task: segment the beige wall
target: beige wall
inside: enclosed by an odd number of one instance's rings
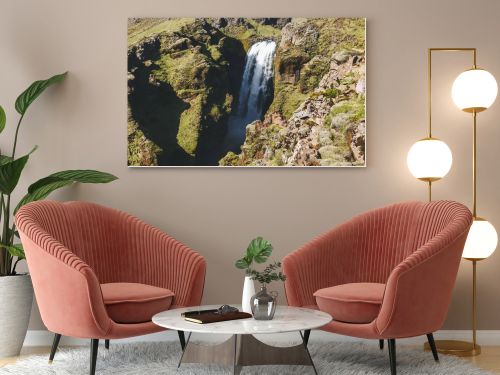
[[[500,78],[500,50],[498,46],[500,2],[492,1],[434,0],[405,1],[387,0],[238,1],[232,0],[193,1],[135,0],[117,1],[1,0],[0,7],[0,102],[7,110],[10,126],[0,138],[0,149],[9,149],[17,116],[13,108],[15,98],[31,81],[66,70],[71,72],[64,84],[47,92],[30,110],[21,133],[20,151],[28,151],[34,143],[40,146],[27,168],[20,187],[24,189],[30,181],[62,168],[96,168],[115,173],[121,179],[108,186],[77,186],[54,198],[91,200],[128,211],[159,227],[200,252],[208,259],[208,271],[204,301],[211,303],[237,302],[240,296],[243,274],[232,266],[253,236],[262,235],[273,242],[276,257],[280,258],[323,231],[361,211],[400,200],[426,199],[425,185],[413,179],[406,167],[406,153],[414,141],[426,135],[426,48],[441,46],[473,46],[478,48],[478,63]],[[131,16],[365,16],[368,20],[368,131],[367,169],[129,169],[126,165],[126,21]],[[469,204],[471,193],[471,119],[454,108],[449,93],[454,77],[471,63],[467,54],[443,54],[435,59],[435,134],[445,140],[454,152],[454,166],[448,177],[436,185],[434,197],[453,199]],[[500,101],[479,117],[479,212],[500,229],[499,197],[500,175],[498,160],[500,156]],[[500,298],[498,294],[500,256],[499,252],[479,265],[479,329],[500,329]],[[463,260],[446,327],[450,329],[467,329],[470,319],[471,265]],[[32,329],[43,327],[35,311],[31,325]]]

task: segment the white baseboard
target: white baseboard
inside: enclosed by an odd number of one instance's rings
[[[178,337],[175,331],[166,331],[158,333],[113,341],[121,343],[163,341],[177,341]],[[53,339],[53,334],[45,330],[29,330],[24,342],[24,346],[50,346]],[[350,342],[363,341],[375,343],[374,340],[364,340],[330,333],[322,331],[313,331],[311,334],[311,341],[331,341]],[[436,332],[434,336],[436,340],[460,340],[471,341],[471,331],[467,330],[442,330]],[[500,345],[500,330],[479,330],[477,334],[478,343],[482,345]],[[282,333],[284,334],[266,335],[258,335],[264,341],[284,342],[299,341],[299,336],[295,333]],[[89,340],[66,337],[61,338],[61,345],[74,346],[87,345]],[[205,341],[222,341],[229,336],[225,335],[207,335],[197,334],[195,339]],[[423,344],[426,340],[425,336],[413,338],[401,340],[407,344]]]

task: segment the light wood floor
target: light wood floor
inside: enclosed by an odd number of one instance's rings
[[[500,346],[482,346],[482,354],[476,357],[468,358],[463,358],[473,362],[477,366],[483,369],[492,371],[500,374]],[[27,347],[22,350],[20,357],[15,357],[3,359],[0,359],[0,367],[4,366],[4,365],[16,362],[18,359],[27,357],[31,355],[40,354],[46,354],[47,358],[50,351],[50,347]]]

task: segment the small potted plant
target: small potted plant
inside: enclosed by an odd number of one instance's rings
[[[235,266],[240,269],[245,269],[245,279],[242,297],[242,310],[253,314],[256,319],[273,319],[276,303],[276,295],[269,295],[267,292],[267,285],[272,281],[280,280],[284,281],[286,278],[281,271],[276,271],[281,268],[281,262],[275,262],[269,265],[261,272],[251,268],[254,262],[260,264],[265,263],[271,255],[273,248],[270,242],[261,237],[257,237],[251,241],[248,246],[244,257],[236,261]],[[260,311],[257,307],[267,305],[270,297],[273,302],[272,314],[262,317]],[[258,280],[261,284],[261,291],[255,295],[255,290],[253,280]]]

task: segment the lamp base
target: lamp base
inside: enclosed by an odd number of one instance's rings
[[[481,347],[472,343],[463,341],[451,340],[436,340],[435,342],[438,353],[448,355],[452,355],[462,357],[470,357],[479,355],[481,352]],[[425,342],[424,346],[424,350],[429,351],[431,350],[429,344]]]

